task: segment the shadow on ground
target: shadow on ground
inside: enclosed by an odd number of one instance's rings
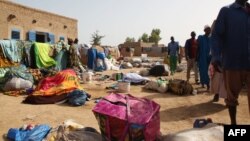
[[[209,101],[210,102],[202,103],[190,106],[181,106],[176,108],[172,108],[161,111],[160,110],[160,114],[161,118],[160,118],[162,122],[167,122],[184,120],[190,118],[200,117],[209,115],[215,113],[219,112],[226,109],[226,107],[225,106],[218,103],[213,103]]]

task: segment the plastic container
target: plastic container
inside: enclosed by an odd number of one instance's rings
[[[93,72],[83,72],[82,77],[83,83],[88,83],[92,81]]]
[[[130,82],[126,81],[118,81],[118,92],[125,93],[131,92],[130,91]]]

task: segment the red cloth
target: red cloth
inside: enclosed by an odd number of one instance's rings
[[[198,43],[196,39],[192,39],[191,44],[191,56],[192,58],[196,58],[197,54]]]

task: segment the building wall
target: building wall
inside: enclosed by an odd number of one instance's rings
[[[150,43],[136,42],[126,42],[128,43],[120,44],[119,47],[121,50],[121,55],[125,57],[131,57],[131,53],[127,51],[127,48],[134,48],[134,51],[133,56],[141,56],[141,54],[147,54],[147,56],[152,57],[162,57],[166,55],[166,49],[164,46],[165,45],[161,45],[155,46],[154,43]],[[165,49],[163,49],[164,47]]]
[[[14,28],[20,31],[20,39],[22,40],[26,40],[28,39],[27,35],[29,31],[33,31],[44,32],[53,34],[55,38],[55,42],[59,40],[60,36],[62,36],[66,39],[68,37],[73,39],[78,37],[77,20],[59,15],[40,10],[24,6],[11,2],[7,1],[3,1],[1,0],[0,3],[0,39],[10,39],[11,37],[11,32]],[[15,15],[15,18],[11,19],[10,20],[9,15]],[[31,22],[36,19],[36,23]]]
[[[121,50],[121,55],[125,57],[140,56],[141,54],[141,47],[140,42],[127,42],[123,44],[118,45],[120,46],[119,47]],[[133,52],[131,50],[132,48]]]
[[[167,55],[166,48],[167,47],[143,47],[142,55],[143,54],[147,54],[147,56],[154,57],[163,57]]]

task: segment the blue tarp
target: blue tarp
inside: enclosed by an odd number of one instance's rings
[[[10,128],[7,135],[8,139],[10,139],[14,141],[42,141],[46,136],[49,132],[51,128],[47,125],[43,124],[36,126],[31,130],[22,130],[18,128]]]

